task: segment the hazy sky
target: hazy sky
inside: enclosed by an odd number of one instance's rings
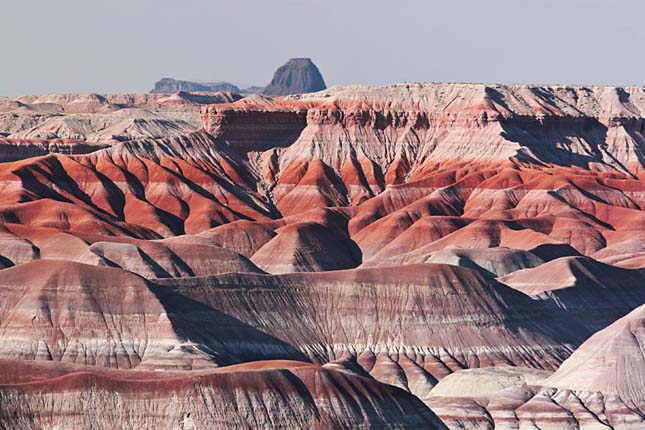
[[[328,84],[383,84],[404,81],[439,81],[529,83],[645,84],[644,26],[645,0],[370,0],[1,0],[0,48],[0,95],[13,95],[70,92],[148,92],[158,78],[165,76],[191,80],[220,80],[259,85],[267,84],[276,68],[291,57],[311,57],[319,67]]]

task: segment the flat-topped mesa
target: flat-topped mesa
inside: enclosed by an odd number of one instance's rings
[[[154,84],[154,88],[149,92],[153,94],[170,94],[179,91],[183,91],[194,92],[198,91],[215,92],[219,91],[240,93],[240,88],[233,84],[226,82],[214,82],[202,83],[175,79],[166,77],[161,79]]]
[[[400,84],[383,87],[336,87],[316,93],[295,95],[280,99],[244,99],[235,103],[204,107],[201,114],[203,128],[212,133],[235,135],[244,142],[244,149],[266,150],[270,147],[296,147],[284,153],[287,160],[319,158],[332,167],[339,168],[349,154],[363,154],[383,168],[393,163],[396,158],[407,158],[411,165],[425,161],[498,161],[511,159],[521,162],[574,165],[594,170],[621,172],[637,176],[643,173],[642,151],[644,126],[642,114],[645,110],[645,90],[641,87],[600,87],[455,84],[432,83],[428,84]],[[260,124],[289,125],[289,138],[269,143],[272,139],[261,139],[263,131],[256,128]],[[298,139],[293,139],[293,133],[299,133]]]
[[[507,118],[515,117],[584,116],[600,118],[629,118],[640,117],[645,104],[645,87],[602,87],[481,84],[441,83],[402,83],[382,87],[360,86],[337,86],[317,93],[289,96],[287,100],[311,101],[316,100],[332,100],[344,108],[360,103],[375,110],[420,110],[433,113],[464,114],[462,113],[485,112],[489,116]]]

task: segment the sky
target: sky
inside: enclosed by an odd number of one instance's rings
[[[404,81],[626,85],[645,85],[644,25],[645,1],[639,0],[287,0],[2,0],[0,31],[0,96],[73,92],[147,92],[160,77],[202,81],[226,81],[249,85],[266,85],[276,68],[292,57],[312,57],[329,86],[339,84],[380,85]]]

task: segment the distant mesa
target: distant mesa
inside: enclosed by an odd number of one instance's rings
[[[169,94],[179,92],[177,91],[194,92],[227,92],[240,93],[241,89],[235,85],[227,82],[219,82],[201,83],[174,79],[166,77],[156,82],[153,89],[152,88],[151,93],[165,93]]]
[[[319,70],[313,62],[308,58],[292,58],[285,64],[277,69],[272,80],[261,92],[262,94],[283,96],[284,95],[308,93],[326,90],[326,85],[322,76]]]
[[[218,82],[202,83],[175,79],[167,77],[156,82],[150,93],[173,94],[180,91],[187,92],[224,92],[250,94],[258,93],[267,95],[280,96],[317,92],[327,88],[324,80],[319,70],[310,58],[293,58],[276,70],[270,83],[266,87],[254,86],[242,88],[227,82]]]
[[[242,93],[247,94],[255,94],[260,93],[263,89],[263,87],[259,86],[252,86],[242,89]]]

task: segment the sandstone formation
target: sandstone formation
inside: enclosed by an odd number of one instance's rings
[[[641,87],[599,87],[460,84],[399,84],[385,87],[335,87],[314,93],[275,97],[266,94],[200,93],[31,96],[0,100],[0,361],[0,422],[2,428],[110,427],[187,428],[348,428],[553,429],[643,429],[642,307],[645,302],[645,90]],[[286,85],[288,70],[275,79]]]
[[[70,155],[75,154],[84,154],[108,147],[108,144],[88,142],[84,140],[64,139],[22,139],[0,138],[0,162],[14,161],[22,159],[45,155],[51,153],[58,153]]]

